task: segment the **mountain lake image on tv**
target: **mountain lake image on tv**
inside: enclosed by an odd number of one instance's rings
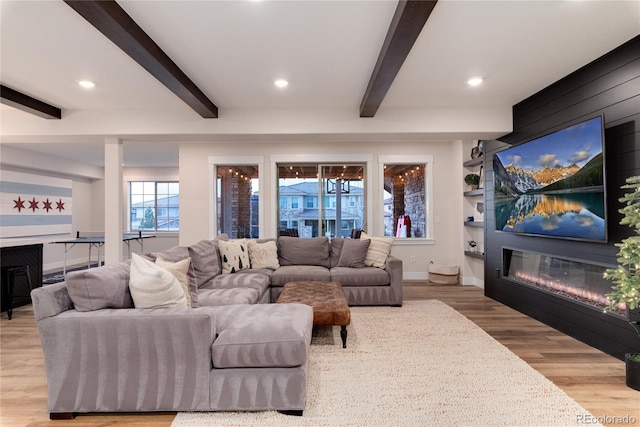
[[[604,132],[603,117],[598,116],[547,135],[502,151],[494,155],[494,177],[496,230],[515,233],[603,242],[607,241],[603,152],[604,144],[603,136]]]

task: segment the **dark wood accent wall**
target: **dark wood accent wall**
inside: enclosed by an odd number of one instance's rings
[[[621,206],[617,199],[624,193],[619,188],[629,176],[640,175],[640,35],[605,55],[521,102],[513,107],[513,132],[497,140],[486,143],[484,160],[486,205],[485,220],[486,231],[485,294],[592,346],[620,358],[627,352],[640,350],[640,340],[623,317],[603,312],[595,308],[570,301],[502,278],[502,255],[504,247],[537,252],[589,262],[615,265],[617,250],[614,243],[631,234],[631,228],[619,225],[621,215],[617,212]],[[510,146],[531,140],[598,114],[603,114],[605,122],[605,161],[609,243],[589,243],[551,238],[515,235],[495,231],[492,154]]]

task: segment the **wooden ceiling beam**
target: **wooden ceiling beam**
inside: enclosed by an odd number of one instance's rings
[[[10,88],[0,84],[0,101],[1,103],[40,117],[47,119],[61,119],[61,109],[34,98]]]
[[[101,32],[110,40],[126,53],[204,118],[218,118],[218,108],[189,78],[130,16],[113,0],[64,0],[67,4]]]
[[[360,117],[373,117],[376,113],[399,71],[436,4],[438,0],[426,1],[417,0],[413,1],[405,0],[400,0],[397,7],[364,96],[360,106]]]

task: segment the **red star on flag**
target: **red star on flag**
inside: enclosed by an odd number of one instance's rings
[[[21,209],[25,208],[24,203],[26,201],[21,200],[20,195],[17,200],[13,200],[15,204],[13,208],[16,209],[18,209],[19,212],[21,212]]]
[[[35,212],[36,209],[39,209],[38,204],[39,204],[38,200],[37,202],[34,196],[32,200],[33,201],[29,201],[29,209],[32,209],[32,212]]]
[[[60,200],[56,202],[56,209],[60,210],[59,211],[60,213],[63,209],[64,211],[64,201],[63,203],[61,199],[58,199]]]
[[[43,209],[47,212],[52,209],[52,201],[51,203],[47,197],[46,201],[43,201],[44,207],[43,205]]]

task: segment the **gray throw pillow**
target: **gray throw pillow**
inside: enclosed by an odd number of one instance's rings
[[[101,267],[67,273],[65,281],[69,296],[77,311],[84,312],[108,308],[133,308],[134,306],[129,288],[130,270],[130,262],[126,261],[113,264],[109,264]]]
[[[366,257],[370,242],[369,240],[348,239],[344,239],[344,241],[337,267],[364,268],[365,264],[364,262]]]
[[[191,258],[197,280],[197,286],[198,288],[220,273],[222,272],[218,247],[218,243],[210,240],[201,240],[195,244],[188,246],[188,254]]]

